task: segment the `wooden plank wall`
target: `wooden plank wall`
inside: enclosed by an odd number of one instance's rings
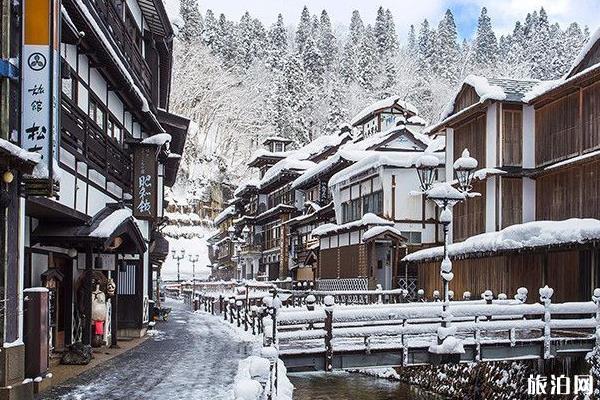
[[[321,250],[319,256],[319,265],[317,278],[327,279],[340,278],[347,278],[366,277],[368,273],[366,265],[367,259],[365,252],[365,244],[353,245]]]
[[[468,85],[465,85],[456,98],[453,113],[456,113],[478,102],[479,101],[479,97],[474,88]]]
[[[485,183],[480,181],[475,181],[472,189],[482,194],[481,196],[469,199],[469,201],[461,203],[454,207],[454,213],[453,236],[454,241],[460,241],[466,239],[467,237],[481,233],[485,231],[485,206],[486,196]],[[471,156],[476,158],[482,167],[486,164],[485,142],[486,138],[486,114],[481,115],[454,130],[454,160],[458,159],[465,148],[469,149]]]
[[[523,199],[522,178],[509,178],[501,177],[501,189],[502,193],[501,200],[501,218],[502,228],[515,224],[522,223],[522,213]]]
[[[562,169],[546,175],[536,178],[536,219],[541,220],[562,220],[570,218],[600,218],[600,161],[595,161]]]
[[[579,130],[580,126],[579,113],[579,93],[575,92],[563,97],[536,110],[535,116],[536,156],[536,162],[538,166],[543,165],[579,154],[580,138]]]
[[[453,261],[454,278],[450,283],[450,289],[454,291],[456,298],[461,298],[464,291],[470,291],[473,298],[478,298],[482,292],[488,289],[492,290],[495,295],[502,292],[512,298],[519,287],[526,287],[529,291],[529,302],[538,301],[538,289],[546,284],[554,289],[555,296],[552,301],[584,301],[589,299],[591,295],[591,258],[588,251],[568,250],[570,251],[551,251],[547,255],[542,252],[534,253],[528,252],[519,254],[489,257]],[[418,281],[419,287],[424,289],[427,297],[431,298],[433,290],[442,290],[442,282],[439,272],[439,262],[431,262],[418,265]]]
[[[503,112],[502,126],[503,124],[502,141],[502,166],[522,166],[522,111],[519,109],[505,109]]]

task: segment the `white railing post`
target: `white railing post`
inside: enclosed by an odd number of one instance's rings
[[[480,318],[479,316],[475,316],[475,330],[474,337],[476,348],[475,361],[477,362],[481,361],[481,351],[480,330]]]
[[[333,296],[328,295],[324,298],[325,310],[325,321],[324,325],[326,333],[325,334],[325,347],[326,351],[325,358],[325,371],[332,371],[333,367],[332,362],[333,355],[332,340],[333,336],[332,333],[333,315],[333,311],[335,300]]]
[[[593,292],[592,299],[596,305],[597,309],[596,310],[596,317],[595,315],[596,323],[596,328],[595,332],[596,340],[596,345],[599,346],[600,344],[600,288],[596,288]]]
[[[408,361],[408,347],[406,343],[405,338],[404,329],[406,326],[407,319],[405,317],[402,322],[403,331],[401,335],[401,342],[402,348],[403,354],[402,352],[403,357],[403,361],[402,365],[407,367]]]
[[[527,299],[528,291],[525,287],[521,287],[517,289],[517,293],[515,294],[514,299],[520,301],[521,303],[525,303]]]
[[[551,298],[553,294],[553,289],[547,286],[539,289],[540,300],[543,305],[545,309],[544,314],[544,359],[547,359],[551,357],[551,331],[550,327],[551,317],[550,307],[551,303]]]

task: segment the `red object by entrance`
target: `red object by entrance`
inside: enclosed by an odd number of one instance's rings
[[[103,327],[104,321],[94,321],[95,333],[97,335],[102,335],[103,333]]]

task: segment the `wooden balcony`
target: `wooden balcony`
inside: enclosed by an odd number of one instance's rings
[[[116,44],[116,52],[122,55],[126,64],[129,64],[132,75],[138,77],[142,85],[141,89],[145,91],[146,96],[150,99],[151,91],[151,70],[142,56],[140,47],[134,43],[134,41],[127,29],[126,25],[122,18],[114,0],[96,0],[94,1],[84,0],[87,6],[95,9],[100,18],[100,22],[106,30],[107,36],[112,37]]]
[[[61,111],[61,146],[74,154],[79,161],[86,161],[90,167],[100,172],[111,181],[116,182],[125,190],[131,190],[131,158],[121,145],[103,132],[67,97],[63,96]]]

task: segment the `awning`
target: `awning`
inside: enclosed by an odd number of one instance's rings
[[[370,242],[380,240],[394,240],[399,241],[404,243],[408,240],[397,229],[392,226],[374,226],[363,233],[363,242]]]
[[[41,160],[40,154],[27,151],[8,141],[0,138],[0,164],[6,165],[10,168],[14,168],[21,172],[28,174],[32,173],[34,168]]]
[[[95,251],[104,251],[127,254],[138,254],[146,251],[146,244],[138,225],[133,217],[130,209],[124,208],[121,204],[113,203],[108,205],[92,217],[89,223],[70,224],[58,221],[41,221],[38,227],[33,232],[31,236],[32,244],[38,243],[42,245],[57,246],[68,248],[74,248],[85,251],[90,248]]]

